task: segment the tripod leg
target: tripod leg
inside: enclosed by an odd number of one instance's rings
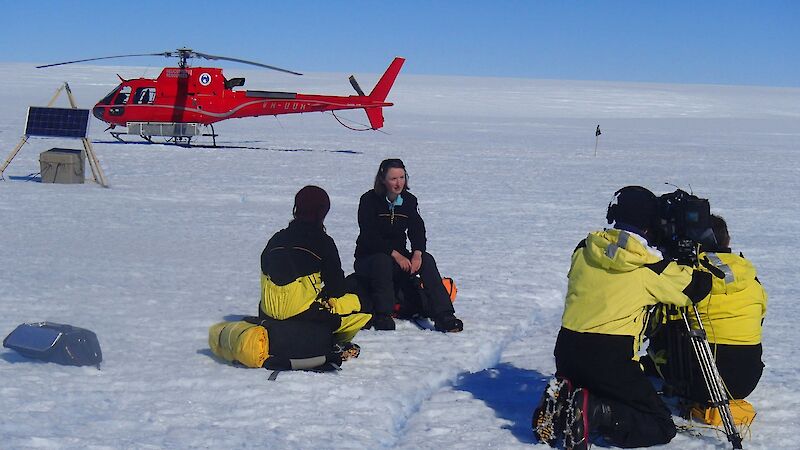
[[[683,320],[688,331],[691,343],[701,369],[705,384],[708,391],[712,406],[718,409],[727,438],[731,443],[734,449],[742,449],[742,439],[737,430],[734,423],[726,391],[714,359],[696,306],[692,306],[697,327],[693,328],[689,320],[686,308],[682,312]]]

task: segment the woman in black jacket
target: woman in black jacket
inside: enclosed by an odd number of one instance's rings
[[[419,274],[429,303],[425,312],[433,319],[436,330],[444,332],[458,332],[463,330],[463,322],[455,317],[453,307],[433,257],[426,250],[426,239],[424,222],[418,213],[417,198],[408,191],[407,173],[401,159],[387,159],[382,162],[376,175],[373,188],[361,196],[358,212],[359,234],[356,245],[354,266],[356,275],[368,279],[370,295],[374,304],[374,314],[371,324],[377,330],[394,330],[395,326],[392,314],[395,302],[395,282],[408,281],[412,275]],[[406,247],[407,237],[411,244],[411,252]]]

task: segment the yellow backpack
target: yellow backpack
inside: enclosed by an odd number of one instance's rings
[[[243,321],[221,322],[214,325],[209,329],[209,345],[213,354],[229,362],[237,362],[247,367],[260,369],[269,357],[269,341],[267,331],[264,327]]]

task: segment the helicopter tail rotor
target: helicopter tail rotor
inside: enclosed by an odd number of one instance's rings
[[[366,96],[366,95],[361,88],[356,79],[354,75],[351,75],[349,78],[350,83],[355,90],[358,94],[360,96]]]

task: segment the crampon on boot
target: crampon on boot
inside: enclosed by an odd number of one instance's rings
[[[356,358],[360,355],[360,346],[351,342],[342,342],[344,343],[339,343],[334,346],[334,353],[340,355],[342,361],[346,361],[351,359]]]
[[[590,446],[589,434],[590,428],[588,412],[589,408],[589,393],[587,389],[583,388],[578,388],[571,394],[568,406],[566,412],[566,426],[564,432],[565,450],[588,450]]]
[[[578,388],[573,391],[568,402],[566,414],[566,424],[564,430],[564,446],[566,450],[588,450],[591,446],[590,433],[595,432],[602,434],[608,433],[616,426],[613,412],[610,406],[599,398],[593,395],[585,388]]]
[[[553,377],[549,382],[544,391],[540,402],[538,406],[534,411],[532,418],[532,427],[534,435],[540,442],[547,443],[549,446],[554,447],[565,428],[566,420],[566,414],[571,396],[571,392],[572,388],[569,380]]]

